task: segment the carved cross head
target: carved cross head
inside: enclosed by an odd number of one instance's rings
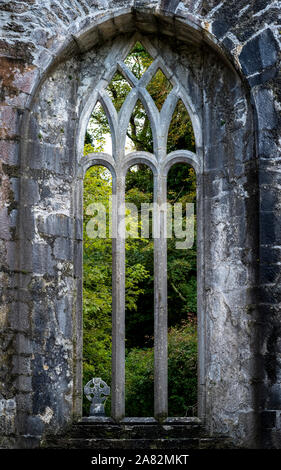
[[[88,400],[91,401],[90,416],[105,416],[104,403],[110,394],[110,387],[100,378],[92,378],[84,387],[84,392]]]

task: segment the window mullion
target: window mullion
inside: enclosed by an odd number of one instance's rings
[[[113,190],[112,219],[112,254],[113,252],[112,264],[112,355],[112,416],[117,422],[125,416],[125,179],[124,175],[117,174],[116,181]]]
[[[155,203],[154,220],[154,413],[156,418],[161,420],[167,417],[168,411],[168,343],[167,328],[168,324],[167,319],[167,259],[166,222],[167,215],[166,206],[166,190],[167,178],[158,174],[154,182],[154,199]]]

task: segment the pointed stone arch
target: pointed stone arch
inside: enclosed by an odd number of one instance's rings
[[[178,92],[190,115],[196,138],[196,159],[192,153],[182,151],[169,155],[167,160],[161,155],[163,173],[176,161],[186,161],[196,168],[198,185],[198,210],[201,215],[198,228],[200,253],[198,265],[199,279],[199,402],[200,416],[210,431],[234,434],[238,425],[240,440],[248,429],[255,429],[256,394],[250,379],[255,362],[253,345],[258,331],[249,328],[248,307],[254,304],[253,293],[256,282],[257,221],[254,216],[257,210],[257,183],[252,112],[247,90],[238,73],[211,36],[203,33],[198,23],[181,17],[172,22],[163,13],[148,31],[129,10],[113,21],[114,14],[74,36],[77,45],[73,56],[73,40],[67,44],[47,71],[35,91],[23,120],[21,155],[21,195],[25,190],[27,180],[31,180],[39,189],[40,199],[26,204],[21,196],[19,247],[19,285],[21,293],[30,296],[23,272],[27,270],[31,280],[29,285],[37,285],[42,297],[47,296],[45,273],[54,293],[48,315],[35,295],[31,294],[29,312],[33,323],[42,321],[50,333],[47,342],[35,335],[33,329],[27,336],[32,352],[28,357],[33,376],[29,408],[23,406],[22,412],[26,419],[19,431],[34,433],[36,422],[42,433],[63,430],[73,419],[81,416],[81,330],[81,251],[82,247],[81,220],[81,184],[84,170],[99,158],[112,172],[116,167],[116,160],[109,155],[89,156],[80,167],[79,160],[87,122],[94,104],[99,98],[107,111],[112,132],[116,136],[119,119],[115,109],[109,103],[103,91],[118,66],[124,72],[122,61],[118,63],[121,51],[128,52],[136,37],[132,31],[136,25],[145,45],[171,81],[173,76],[173,63],[176,63]],[[155,169],[159,159],[143,153],[127,157],[133,161],[148,161]],[[42,423],[41,417],[48,407],[54,411],[49,423]],[[235,362],[240,346],[247,351],[247,358]],[[36,387],[42,392],[36,404],[31,397]],[[176,47],[163,40],[168,29]],[[161,119],[155,117],[155,137],[161,128]],[[33,216],[34,229],[24,224],[27,216]],[[231,389],[237,386],[241,389],[235,398],[229,395]],[[48,198],[42,196],[47,186],[53,195]],[[176,99],[172,91],[168,97],[171,107]],[[61,299],[61,282],[68,293]],[[17,354],[22,355],[25,347],[21,341]],[[119,30],[117,25],[127,26],[126,35]],[[165,117],[168,105],[161,108],[160,116]],[[51,373],[56,377],[56,388],[52,385]],[[59,364],[62,371],[61,375],[54,372]],[[134,87],[136,81],[127,75]],[[65,82],[65,76],[75,77]],[[63,95],[63,102],[55,101]],[[222,94],[228,97],[227,101],[222,99]],[[220,88],[215,87],[219,78]],[[65,322],[59,321],[65,314]],[[92,34],[99,29],[99,35]],[[141,89],[140,96],[146,95]],[[207,73],[212,67],[212,74]]]

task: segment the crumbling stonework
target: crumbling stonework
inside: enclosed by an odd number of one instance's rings
[[[202,171],[198,177],[200,222],[198,230],[200,255],[199,272],[199,387],[200,416],[210,434],[223,433],[242,447],[281,447],[280,412],[281,408],[280,271],[281,240],[280,235],[280,184],[281,177],[280,142],[280,40],[277,21],[279,9],[277,1],[212,0],[160,1],[134,0],[45,0],[5,1],[0,2],[1,26],[0,53],[1,99],[0,172],[1,176],[0,213],[1,302],[0,307],[0,433],[3,446],[38,445],[45,433],[62,433],[81,413],[81,363],[82,345],[81,324],[82,230],[80,157],[88,117],[94,104],[96,88],[119,58],[126,43],[136,31],[151,41],[188,92],[203,138],[196,151],[202,162]]]

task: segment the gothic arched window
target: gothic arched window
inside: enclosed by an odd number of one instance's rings
[[[187,92],[174,73],[166,64],[164,59],[147,39],[135,36],[127,45],[120,56],[120,60],[109,66],[107,77],[99,83],[96,89],[94,107],[98,104],[103,110],[110,126],[112,145],[112,152],[92,152],[80,160],[81,174],[85,174],[88,169],[95,165],[102,165],[111,171],[112,179],[112,330],[112,394],[111,409],[112,417],[117,421],[125,417],[125,230],[125,182],[128,169],[134,165],[146,164],[153,172],[154,184],[154,211],[153,215],[154,237],[154,417],[163,420],[168,414],[168,360],[167,327],[168,323],[167,294],[167,210],[165,205],[167,198],[167,175],[173,165],[180,162],[191,164],[196,172],[200,174],[200,166],[196,153],[189,150],[177,150],[167,153],[167,144],[170,125],[176,109],[180,106],[186,109],[191,119],[194,128],[200,129],[197,118],[188,99]],[[152,135],[153,147],[150,151],[139,149],[132,151],[128,147],[128,128],[133,110],[140,106],[146,114]],[[150,56],[145,68],[136,66],[130,59],[130,51],[140,41]],[[122,88],[123,94],[116,105],[110,84],[114,80],[122,80],[127,85]],[[152,91],[151,82],[165,81],[166,85],[160,101],[155,102]],[[200,146],[200,132],[195,133],[196,144]]]

